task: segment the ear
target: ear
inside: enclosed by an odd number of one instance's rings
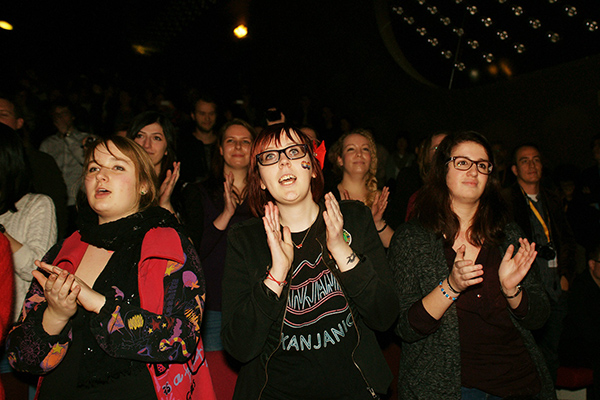
[[[190,111],[190,116],[193,121],[196,121],[195,114],[193,111],[191,113]]]
[[[266,190],[266,186],[263,181],[261,177],[260,184],[260,186],[262,190]]]
[[[142,193],[147,194],[149,192],[148,187],[149,186],[145,183],[140,186],[140,193]]]
[[[339,155],[337,159],[338,166],[343,167],[343,161],[341,157]]]
[[[515,176],[518,176],[518,173],[516,165],[512,165],[511,168],[511,170]]]
[[[223,147],[221,146],[219,146],[219,151],[221,156],[225,155],[224,154],[223,151]]]
[[[590,259],[589,261],[588,259],[588,266],[591,272],[592,270],[592,273],[595,267],[595,260]]]
[[[22,128],[24,124],[24,119],[22,118],[18,118],[16,122],[16,130],[18,130]]]

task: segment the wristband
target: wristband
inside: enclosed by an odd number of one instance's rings
[[[516,288],[517,288],[517,292],[513,295],[511,296],[507,296],[502,289],[502,287],[500,287],[501,292],[506,299],[512,299],[517,297],[522,291],[522,287],[519,283]]]
[[[285,280],[281,281],[281,282],[275,279],[270,272],[271,271],[268,271],[266,279],[270,280],[274,282],[280,287],[282,287],[287,284],[287,281]]]
[[[463,292],[460,292],[454,289],[450,283],[449,278],[449,277],[448,275],[447,282],[450,290],[456,294],[460,295]]]
[[[380,229],[377,230],[378,233],[382,233],[387,227],[388,226],[386,222],[384,226],[384,227]]]

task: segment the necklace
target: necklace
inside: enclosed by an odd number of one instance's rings
[[[317,215],[311,224],[306,233],[304,236],[304,237],[300,243],[301,244],[296,244],[292,238],[292,242],[297,249],[298,249],[302,248],[303,244],[305,241],[309,233],[317,218],[319,214],[317,211]]]

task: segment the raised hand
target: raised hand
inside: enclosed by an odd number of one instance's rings
[[[233,173],[229,173],[225,174],[224,189],[224,201],[225,205],[224,212],[231,217],[235,213],[238,203],[236,196],[234,196],[233,185],[234,180]]]
[[[535,251],[535,243],[529,243],[527,239],[519,238],[520,249],[516,253],[513,258],[514,248],[513,244],[509,246],[501,262],[498,272],[501,287],[505,295],[511,296],[517,291],[516,287],[524,278],[528,272],[537,255],[537,251]]]
[[[483,266],[479,264],[474,265],[473,260],[464,260],[466,247],[463,243],[457,250],[452,270],[448,278],[449,284],[460,293],[469,287],[481,283],[483,280]]]
[[[388,203],[389,191],[388,187],[386,185],[381,192],[376,194],[372,205],[371,210],[373,217],[374,222],[376,226],[379,226],[383,218],[383,215]]]
[[[164,208],[174,213],[174,210],[171,203],[171,197],[176,184],[180,176],[180,162],[173,162],[173,170],[168,170],[159,190],[159,205]]]
[[[343,233],[344,219],[335,196],[331,193],[328,193],[324,196],[325,200],[326,211],[323,212],[323,216],[326,228],[327,247],[332,254],[341,247],[349,247],[343,238]]]
[[[268,245],[271,252],[272,260],[272,266],[270,271],[274,278],[281,282],[284,281],[292,264],[294,256],[294,248],[289,227],[283,227],[283,236],[280,229],[279,211],[276,205],[269,201],[265,206],[265,215],[262,219],[267,236]]]
[[[225,181],[223,182],[224,188],[224,209],[217,217],[213,222],[213,225],[218,229],[222,231],[226,229],[230,221],[233,216],[238,205],[238,202],[236,196],[234,196],[233,188],[233,184],[234,180],[233,173],[225,174]]]

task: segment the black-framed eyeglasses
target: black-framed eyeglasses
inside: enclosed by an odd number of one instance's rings
[[[477,169],[479,173],[486,175],[491,175],[493,168],[493,164],[488,161],[474,161],[466,157],[462,156],[451,157],[446,163],[447,164],[452,162],[455,169],[463,171],[467,171],[475,164]]]
[[[296,144],[280,150],[270,150],[262,152],[256,155],[256,158],[259,164],[263,166],[267,166],[275,164],[280,160],[281,153],[284,153],[289,160],[294,160],[302,158],[308,153],[308,146],[305,144]]]

